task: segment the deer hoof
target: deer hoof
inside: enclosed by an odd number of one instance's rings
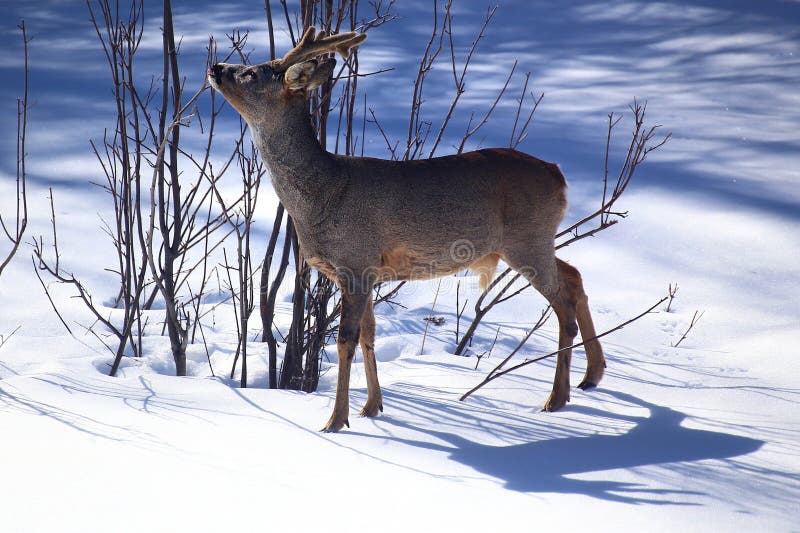
[[[591,381],[587,380],[584,380],[579,384],[576,387],[584,391],[588,391],[595,388],[597,384]]]
[[[360,412],[358,416],[364,417],[373,418],[378,416],[379,412],[383,412],[383,407],[381,402],[372,403],[368,402]]]
[[[544,412],[551,412],[556,411],[564,407],[569,400],[569,394],[557,394],[553,391],[544,406],[542,410]]]
[[[350,427],[348,419],[339,420],[334,416],[332,416],[325,426],[319,431],[329,433],[335,433],[341,430],[345,426]]]

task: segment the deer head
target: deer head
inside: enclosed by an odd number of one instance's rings
[[[298,96],[306,97],[309,91],[319,86],[332,76],[336,61],[334,57],[314,58],[337,51],[345,59],[349,57],[351,48],[357,46],[366,39],[366,34],[351,32],[329,35],[324,31],[316,32],[315,27],[309,27],[296,46],[282,58],[254,66],[217,63],[208,70],[208,78],[212,87],[221,93],[232,106],[251,124],[269,120],[282,101]]]

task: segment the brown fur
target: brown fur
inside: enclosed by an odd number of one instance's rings
[[[294,221],[302,254],[312,266],[335,281],[342,289],[342,310],[337,345],[339,365],[335,407],[324,430],[337,431],[349,423],[349,376],[357,343],[362,345],[368,384],[368,399],[360,414],[375,417],[383,407],[374,353],[375,323],[371,300],[372,288],[377,281],[422,279],[450,274],[470,267],[479,277],[482,288],[489,286],[500,258],[524,276],[552,305],[559,322],[559,352],[553,390],[543,409],[550,411],[563,407],[569,399],[570,347],[579,329],[584,339],[594,337],[594,327],[578,269],[555,258],[554,236],[566,210],[566,181],[557,166],[512,149],[488,149],[419,161],[399,161],[339,156],[323,151],[308,118],[307,90],[323,82],[332,72],[332,58],[320,62],[304,60],[334,48],[341,53],[364,39],[351,33],[328,37],[329,48],[310,32],[303,36],[303,43],[280,60],[252,67],[218,64],[209,71],[210,82],[246,118],[270,174],[276,192]],[[606,365],[598,340],[586,342],[587,372],[579,387],[587,390],[600,382]]]
[[[470,265],[469,268],[471,270],[479,276],[479,282],[481,289],[485,291],[488,288],[492,281],[498,264],[500,260],[500,255],[496,253],[492,253],[482,257]]]
[[[419,263],[414,252],[404,245],[398,245],[384,251],[381,255],[381,259],[379,281],[389,281],[403,279],[411,279],[414,264]]]

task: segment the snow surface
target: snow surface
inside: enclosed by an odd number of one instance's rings
[[[416,283],[399,293],[404,308],[379,305],[377,351],[386,412],[374,421],[354,415],[367,396],[360,355],[352,379],[351,429],[332,436],[318,432],[334,404],[335,349],[316,394],[266,390],[265,347],[251,345],[251,388],[211,375],[203,346],[190,346],[189,378],[175,378],[166,339],[155,333],[145,340],[146,357],[126,360],[118,378],[106,376],[110,356],[98,339],[81,329],[92,320],[70,292],[54,286],[54,297],[77,336],[66,334],[33,275],[26,247],[0,279],[0,333],[8,340],[0,350],[0,531],[269,531],[291,527],[298,531],[491,531],[559,528],[601,531],[800,531],[800,388],[796,364],[800,327],[799,255],[800,154],[800,5],[797,1],[502,2],[468,83],[462,120],[494,96],[515,57],[545,97],[523,150],[560,164],[571,183],[571,218],[593,207],[599,187],[607,112],[624,111],[634,96],[649,99],[649,118],[674,133],[674,140],[651,157],[623,201],[629,219],[599,237],[565,248],[560,255],[582,269],[599,331],[609,328],[645,309],[677,281],[681,289],[670,313],[659,311],[605,339],[609,371],[598,390],[572,393],[572,403],[556,414],[538,412],[550,389],[554,362],[547,361],[493,382],[465,402],[458,401],[536,320],[544,301],[529,291],[489,315],[478,332],[472,353],[486,351],[501,325],[498,342],[489,358],[453,357],[456,278],[444,279],[434,313],[447,318],[443,327],[430,327],[422,356],[422,333],[438,282]],[[15,25],[24,16],[31,35],[30,237],[49,234],[48,187],[55,191],[64,264],[87,282],[100,302],[114,295],[114,278],[104,271],[112,251],[99,226],[109,209],[104,194],[87,182],[101,176],[86,141],[112,125],[113,107],[102,59],[82,3],[36,1],[6,5],[0,46],[2,137],[0,145],[0,207],[5,215],[13,198],[15,102],[21,87],[21,47]],[[402,19],[374,33],[361,51],[362,68],[396,66],[396,71],[365,79],[369,100],[391,133],[402,135],[413,72],[430,26],[429,3],[404,0],[396,8]],[[220,37],[234,28],[254,30],[251,43],[265,43],[263,3],[174,2],[188,88],[202,83],[203,47],[210,32]],[[209,324],[211,361],[218,376],[228,373],[236,340],[232,311],[221,306]],[[462,50],[468,46],[485,10],[483,3],[459,2],[455,22]],[[159,67],[158,6],[151,8],[140,68]],[[505,145],[514,106],[503,105],[479,142],[483,145]],[[445,109],[452,88],[445,69],[435,76],[427,105],[432,118]],[[555,347],[555,325],[550,323],[524,347],[520,358],[549,352]],[[263,196],[256,227],[265,234],[271,223],[275,198]],[[706,313],[679,348],[673,348],[697,309]],[[462,300],[479,294],[474,277],[462,277]],[[373,127],[366,151],[386,155]],[[279,327],[289,323],[288,294],[280,305]],[[585,357],[575,352],[573,383],[582,375]],[[230,109],[224,119],[229,136],[237,124]]]

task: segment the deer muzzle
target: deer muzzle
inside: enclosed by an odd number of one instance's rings
[[[207,70],[207,74],[209,79],[212,83],[220,81],[222,75],[223,69],[223,65],[219,64],[215,64]]]

